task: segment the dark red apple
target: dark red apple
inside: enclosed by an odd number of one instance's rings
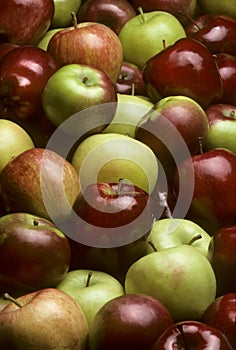
[[[26,45],[24,46],[20,46],[12,50],[1,59],[0,72],[0,116],[4,118],[16,120],[36,117],[42,113],[41,94],[50,76],[58,70],[58,65],[48,52],[35,46]]]
[[[140,294],[127,294],[115,298],[107,302],[97,313],[91,325],[89,337],[89,348],[92,350],[126,350],[149,349],[158,337],[169,327],[174,323],[169,312],[161,302],[149,296]]]
[[[236,55],[236,20],[229,16],[223,15],[214,15],[204,14],[199,16],[189,23],[185,28],[187,36],[191,38],[195,39],[201,42],[206,45],[211,52],[215,54],[221,53],[225,53],[229,54]]]
[[[95,22],[104,24],[111,28],[118,36],[120,30],[127,21],[135,16],[136,12],[133,7],[128,0],[86,0],[81,5],[77,14],[78,22]]]
[[[222,332],[215,328],[198,321],[182,321],[171,326],[166,330],[152,347],[151,350],[171,350],[176,349],[187,350],[191,349],[198,350],[207,350],[205,349],[214,350],[234,350],[230,344],[225,336]]]
[[[9,52],[13,49],[19,46],[20,45],[9,43],[11,42],[4,42],[6,43],[1,43],[0,46],[0,60]]]
[[[18,0],[1,0],[0,5],[0,42],[9,42],[21,45],[31,44],[35,45],[37,43],[50,27],[54,12],[54,0],[36,0],[32,1]]]
[[[223,332],[234,350],[236,347],[236,293],[227,293],[220,296],[213,301],[209,306],[204,313],[202,318],[202,322],[211,326]]]
[[[69,268],[71,253],[69,241],[65,235],[50,221],[40,217],[26,213],[16,213],[3,216],[0,219],[0,288],[1,294],[7,291],[15,296],[46,287],[55,287],[64,277]]]
[[[222,84],[217,65],[209,49],[203,44],[193,39],[187,38],[182,38],[176,42],[148,60],[144,67],[143,76],[146,86],[147,92],[154,103],[162,98],[173,95],[183,95],[192,98],[204,108],[217,101],[221,98],[222,92]]]
[[[124,61],[122,64],[121,70],[118,78],[115,84],[115,86],[117,93],[126,94],[131,94],[145,96],[147,95],[145,85],[143,79],[143,72],[139,67],[134,64],[127,62]]]

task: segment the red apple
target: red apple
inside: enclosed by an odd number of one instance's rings
[[[149,349],[158,337],[169,327],[174,323],[169,312],[161,302],[149,296],[140,294],[127,294],[115,298],[107,302],[97,313],[92,323],[89,334],[89,350],[126,350]]]
[[[236,293],[227,293],[220,296],[213,301],[206,310],[202,318],[202,322],[211,326],[223,332],[234,350],[236,347],[236,321],[235,323],[236,317]]]
[[[130,19],[136,15],[136,13],[133,7],[128,0],[85,0],[81,6],[77,14],[78,22],[95,22],[104,24],[111,28],[114,32],[118,35],[123,25]]]
[[[5,42],[9,41],[13,43],[21,45],[30,44],[37,44],[38,42],[48,29],[50,27],[54,12],[54,4],[53,0],[36,0],[32,1],[18,0],[1,0],[0,5],[0,42]]]
[[[148,60],[145,65],[143,75],[148,94],[154,103],[162,98],[173,95],[184,95],[193,99],[205,108],[216,101],[218,101],[222,94],[222,84],[219,72],[215,61],[211,53],[205,45],[193,39],[187,38],[182,38],[176,42]]]
[[[0,72],[0,116],[6,118],[15,120],[35,117],[42,113],[41,96],[43,90],[49,77],[58,70],[58,66],[54,59],[50,55],[50,54],[35,46],[26,45],[15,48],[1,59]]]
[[[206,45],[211,52],[215,54],[220,53],[225,53],[229,54],[236,55],[236,20],[229,16],[223,15],[214,15],[204,14],[199,16],[189,23],[185,28],[187,36],[191,38],[195,39],[201,42]]]
[[[131,94],[145,96],[147,95],[145,85],[143,79],[143,71],[137,66],[136,65],[129,62],[124,61],[122,64],[121,70],[118,78],[115,84],[115,86],[117,93],[127,94]]]
[[[217,329],[198,321],[182,321],[171,326],[165,331],[153,346],[150,350],[164,350],[181,349],[186,350],[190,349],[199,350],[207,349],[211,350],[233,350],[233,349],[225,336],[222,332]]]
[[[6,43],[1,43],[0,46],[0,60],[9,52],[13,49],[19,46],[20,45],[9,43],[11,42],[4,42]]]

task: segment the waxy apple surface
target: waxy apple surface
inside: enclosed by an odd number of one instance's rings
[[[143,71],[138,66],[133,64],[129,62],[124,61],[122,64],[121,71],[117,80],[115,84],[115,86],[117,93],[129,94],[145,96],[147,95],[145,85],[143,79]]]

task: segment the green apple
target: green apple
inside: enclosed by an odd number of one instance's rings
[[[156,157],[151,149],[143,143],[128,136],[115,133],[110,133],[104,134],[100,133],[89,136],[80,143],[73,154],[71,163],[79,175],[81,188],[85,188],[90,184],[101,182],[117,182],[121,178],[125,179],[144,190],[148,193],[152,192],[156,184],[158,176],[158,165]]]
[[[198,0],[201,11],[206,14],[217,14],[228,15],[236,19],[236,1],[234,0],[217,1],[213,0]]]
[[[37,45],[37,46],[46,51],[47,51],[48,44],[53,35],[60,30],[64,29],[62,28],[56,28],[52,29],[49,29],[40,40]]]
[[[109,274],[102,271],[92,270],[81,269],[77,270],[69,271],[57,288],[65,292],[78,302],[84,313],[90,326],[96,314],[101,307],[108,301],[116,297],[124,294],[124,289],[121,283],[115,278]]]
[[[142,293],[154,297],[164,304],[171,314],[175,322],[183,320],[199,320],[207,308],[215,298],[216,292],[216,278],[211,264],[207,258],[194,247],[187,245],[183,245],[175,247],[169,248],[146,255],[135,262],[131,265],[127,272],[125,280],[125,293]]]
[[[175,43],[178,39],[186,37],[185,31],[182,25],[176,17],[168,12],[164,11],[149,11],[151,12],[141,13],[130,19],[122,28],[119,34],[119,38],[123,49],[124,60],[132,63],[142,68],[147,60],[164,49],[164,48]]]
[[[29,134],[20,126],[16,123],[12,121],[4,119],[0,119],[0,173],[5,165],[16,156],[25,151],[29,149],[34,148],[34,144]]]
[[[211,236],[197,224],[191,221],[186,219],[172,218],[165,218],[154,222],[152,229],[148,238],[149,241],[151,241],[156,250],[159,251],[169,248],[177,246],[186,245],[190,245],[194,247],[204,255],[211,261],[212,250],[211,249]],[[149,245],[148,252],[153,253],[153,248]]]
[[[103,130],[103,133],[115,133],[127,135],[135,139],[135,130],[137,125],[141,119],[154,105],[149,99],[143,96],[132,95],[117,93],[117,103],[118,101],[117,107],[114,118],[113,118],[111,123]]]
[[[68,27],[72,25],[72,17],[71,12],[77,13],[81,5],[82,1],[83,0],[53,0],[54,4],[54,13],[51,24],[51,28],[57,28]]]

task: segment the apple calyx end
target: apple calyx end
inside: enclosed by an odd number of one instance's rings
[[[6,300],[12,302],[17,306],[19,307],[23,307],[24,305],[16,299],[14,298],[6,292],[6,294],[5,292],[3,296],[4,300]]]

